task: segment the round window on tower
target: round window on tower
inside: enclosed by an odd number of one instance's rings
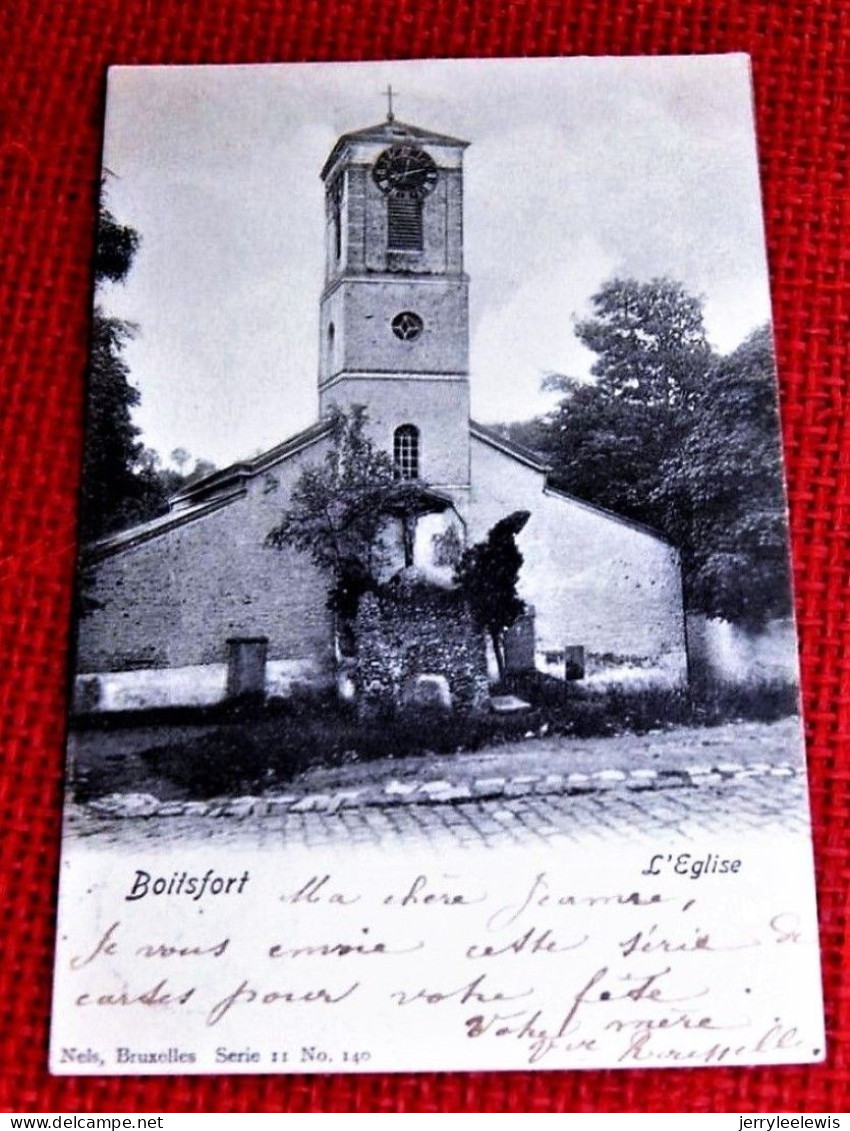
[[[422,318],[414,312],[404,311],[394,317],[391,324],[392,330],[396,337],[403,341],[414,341],[421,335],[424,325]]]

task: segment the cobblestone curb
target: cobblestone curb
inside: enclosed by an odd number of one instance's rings
[[[393,778],[383,782],[316,792],[302,790],[294,783],[288,792],[201,801],[161,801],[149,793],[112,794],[81,806],[84,810],[103,818],[136,818],[198,816],[241,819],[250,816],[275,816],[289,812],[298,813],[312,812],[331,814],[343,809],[418,805],[428,806],[539,795],[575,795],[616,790],[650,791],[711,786],[762,777],[795,777],[799,771],[789,763],[757,763],[747,766],[725,762],[714,765],[696,765],[674,770],[641,769],[630,771],[604,769],[590,773],[473,777],[467,780],[444,778],[401,780]]]

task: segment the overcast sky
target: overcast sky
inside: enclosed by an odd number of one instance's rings
[[[465,252],[471,283],[471,380],[473,415],[484,422],[528,418],[552,403],[538,388],[549,371],[585,376],[593,359],[574,338],[574,318],[588,313],[590,296],[615,273],[645,279],[667,274],[704,299],[708,334],[719,351],[729,351],[770,315],[747,59],[735,56],[220,67],[120,68],[110,71],[104,163],[110,171],[109,203],[117,218],[139,230],[143,242],[127,283],[103,291],[107,310],[140,325],[126,356],[143,398],[135,416],[146,442],[165,456],[178,445],[221,466],[270,446],[317,418],[318,303],[323,267],[323,190],[318,173],[338,135],[382,121],[387,110],[383,89],[392,82],[398,119],[465,139]]]

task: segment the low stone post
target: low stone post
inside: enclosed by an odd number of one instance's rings
[[[266,663],[268,638],[264,636],[256,637],[232,637],[227,640],[228,650],[228,659],[226,693],[228,699],[265,696]]]
[[[567,645],[564,650],[565,658],[564,677],[566,681],[577,680],[582,680],[585,676],[585,653],[584,646],[580,645]]]

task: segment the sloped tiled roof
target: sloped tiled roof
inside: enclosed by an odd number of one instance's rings
[[[238,485],[322,438],[330,432],[331,427],[328,421],[319,421],[249,460],[236,462],[191,484],[175,494],[170,501],[172,509],[182,508],[185,504],[218,494],[226,488]]]
[[[246,481],[318,442],[331,432],[329,421],[319,421],[252,459],[234,463],[201,479],[173,496],[169,513],[104,538],[86,548],[86,556],[89,561],[98,561],[157,537],[161,534],[212,513],[243,496],[246,490]],[[591,503],[551,485],[548,481],[549,466],[535,451],[507,439],[495,429],[470,420],[470,435],[542,475],[546,493],[572,502],[601,516],[641,531],[663,542],[668,542],[659,532],[643,524]]]
[[[84,549],[84,559],[89,562],[96,562],[112,556],[122,551],[151,540],[163,533],[211,513],[228,504],[245,493],[244,488],[237,487],[221,493],[205,502],[200,502],[178,511],[174,511],[108,536],[88,545]]]
[[[320,421],[250,460],[234,463],[193,483],[170,498],[171,510],[166,514],[106,537],[86,547],[85,554],[88,561],[98,561],[150,540],[168,531],[214,512],[244,495],[246,481],[319,441],[330,433],[331,425],[326,421]]]
[[[538,454],[531,449],[516,443],[508,439],[495,429],[470,420],[470,431],[472,436],[502,451],[537,471],[548,472],[550,468],[548,463]]]
[[[472,437],[483,442],[544,475],[545,479],[543,490],[548,495],[567,501],[607,519],[636,530],[668,545],[673,545],[662,533],[650,526],[600,506],[552,485],[549,481],[548,474],[551,468],[539,455],[532,450],[507,439],[495,429],[470,421],[470,433]]]
[[[320,176],[324,180],[340,153],[351,142],[373,142],[390,145],[412,140],[423,145],[443,145],[466,148],[470,143],[455,137],[420,128],[397,120],[392,120],[344,134],[338,139],[322,169]]]

